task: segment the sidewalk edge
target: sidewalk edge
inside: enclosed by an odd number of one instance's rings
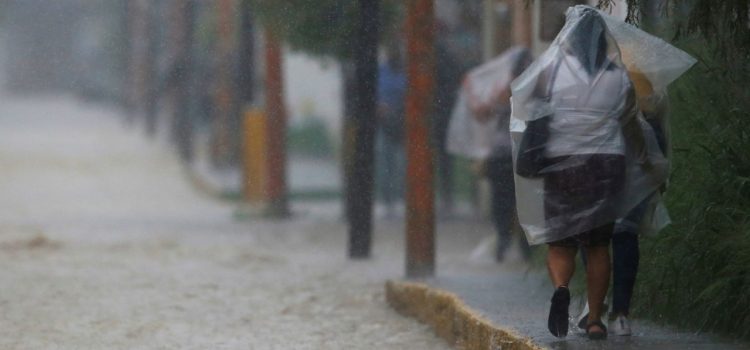
[[[391,280],[386,282],[385,288],[386,300],[391,307],[404,316],[412,317],[432,327],[436,334],[450,343],[460,349],[469,350],[501,349],[506,350],[539,350],[544,348],[534,343],[531,339],[522,336],[512,331],[496,326],[466,305],[460,298],[453,294],[430,286],[426,284]]]

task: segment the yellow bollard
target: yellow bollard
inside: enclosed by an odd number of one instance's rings
[[[247,202],[260,204],[264,203],[267,199],[268,164],[267,159],[267,137],[266,128],[267,118],[264,112],[256,108],[251,108],[246,111],[244,115],[243,126],[243,143],[243,166],[244,170],[243,179],[243,184],[244,198]]]

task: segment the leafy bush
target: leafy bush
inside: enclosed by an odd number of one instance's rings
[[[686,49],[701,59],[701,63],[671,89],[673,138],[675,148],[672,178],[667,202],[675,223],[658,237],[643,240],[642,259],[635,300],[638,314],[692,329],[708,331],[716,331],[750,339],[750,268],[750,132],[747,127],[750,117],[750,97],[746,86],[750,76],[745,56],[741,54],[721,57],[714,54],[716,49],[706,41],[694,38]]]
[[[293,125],[289,128],[287,142],[290,153],[297,155],[313,157],[324,157],[333,155],[333,144],[327,130],[325,123],[319,119],[315,118],[308,118],[298,125]]]

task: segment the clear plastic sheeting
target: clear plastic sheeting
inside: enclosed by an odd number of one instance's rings
[[[654,209],[647,215],[653,226],[664,226],[669,220],[659,197],[654,195],[664,188],[669,173],[665,88],[696,62],[683,52],[648,34],[616,20],[589,6],[580,5],[568,9],[565,25],[552,44],[512,85],[512,114],[510,124],[513,152],[519,220],[531,245],[561,240],[616,221],[642,202],[657,201],[647,206]]]
[[[509,49],[495,59],[484,64],[474,69],[467,74],[460,90],[457,102],[452,113],[448,131],[447,148],[450,153],[472,159],[487,159],[496,149],[504,147],[510,149],[510,142],[508,130],[510,83],[519,74],[514,72],[514,68],[518,67],[521,60],[530,61],[530,54],[528,50],[520,47],[514,47]]]

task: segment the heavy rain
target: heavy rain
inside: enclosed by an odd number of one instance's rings
[[[750,349],[750,141],[746,125],[750,118],[750,0],[0,0],[0,349]]]

